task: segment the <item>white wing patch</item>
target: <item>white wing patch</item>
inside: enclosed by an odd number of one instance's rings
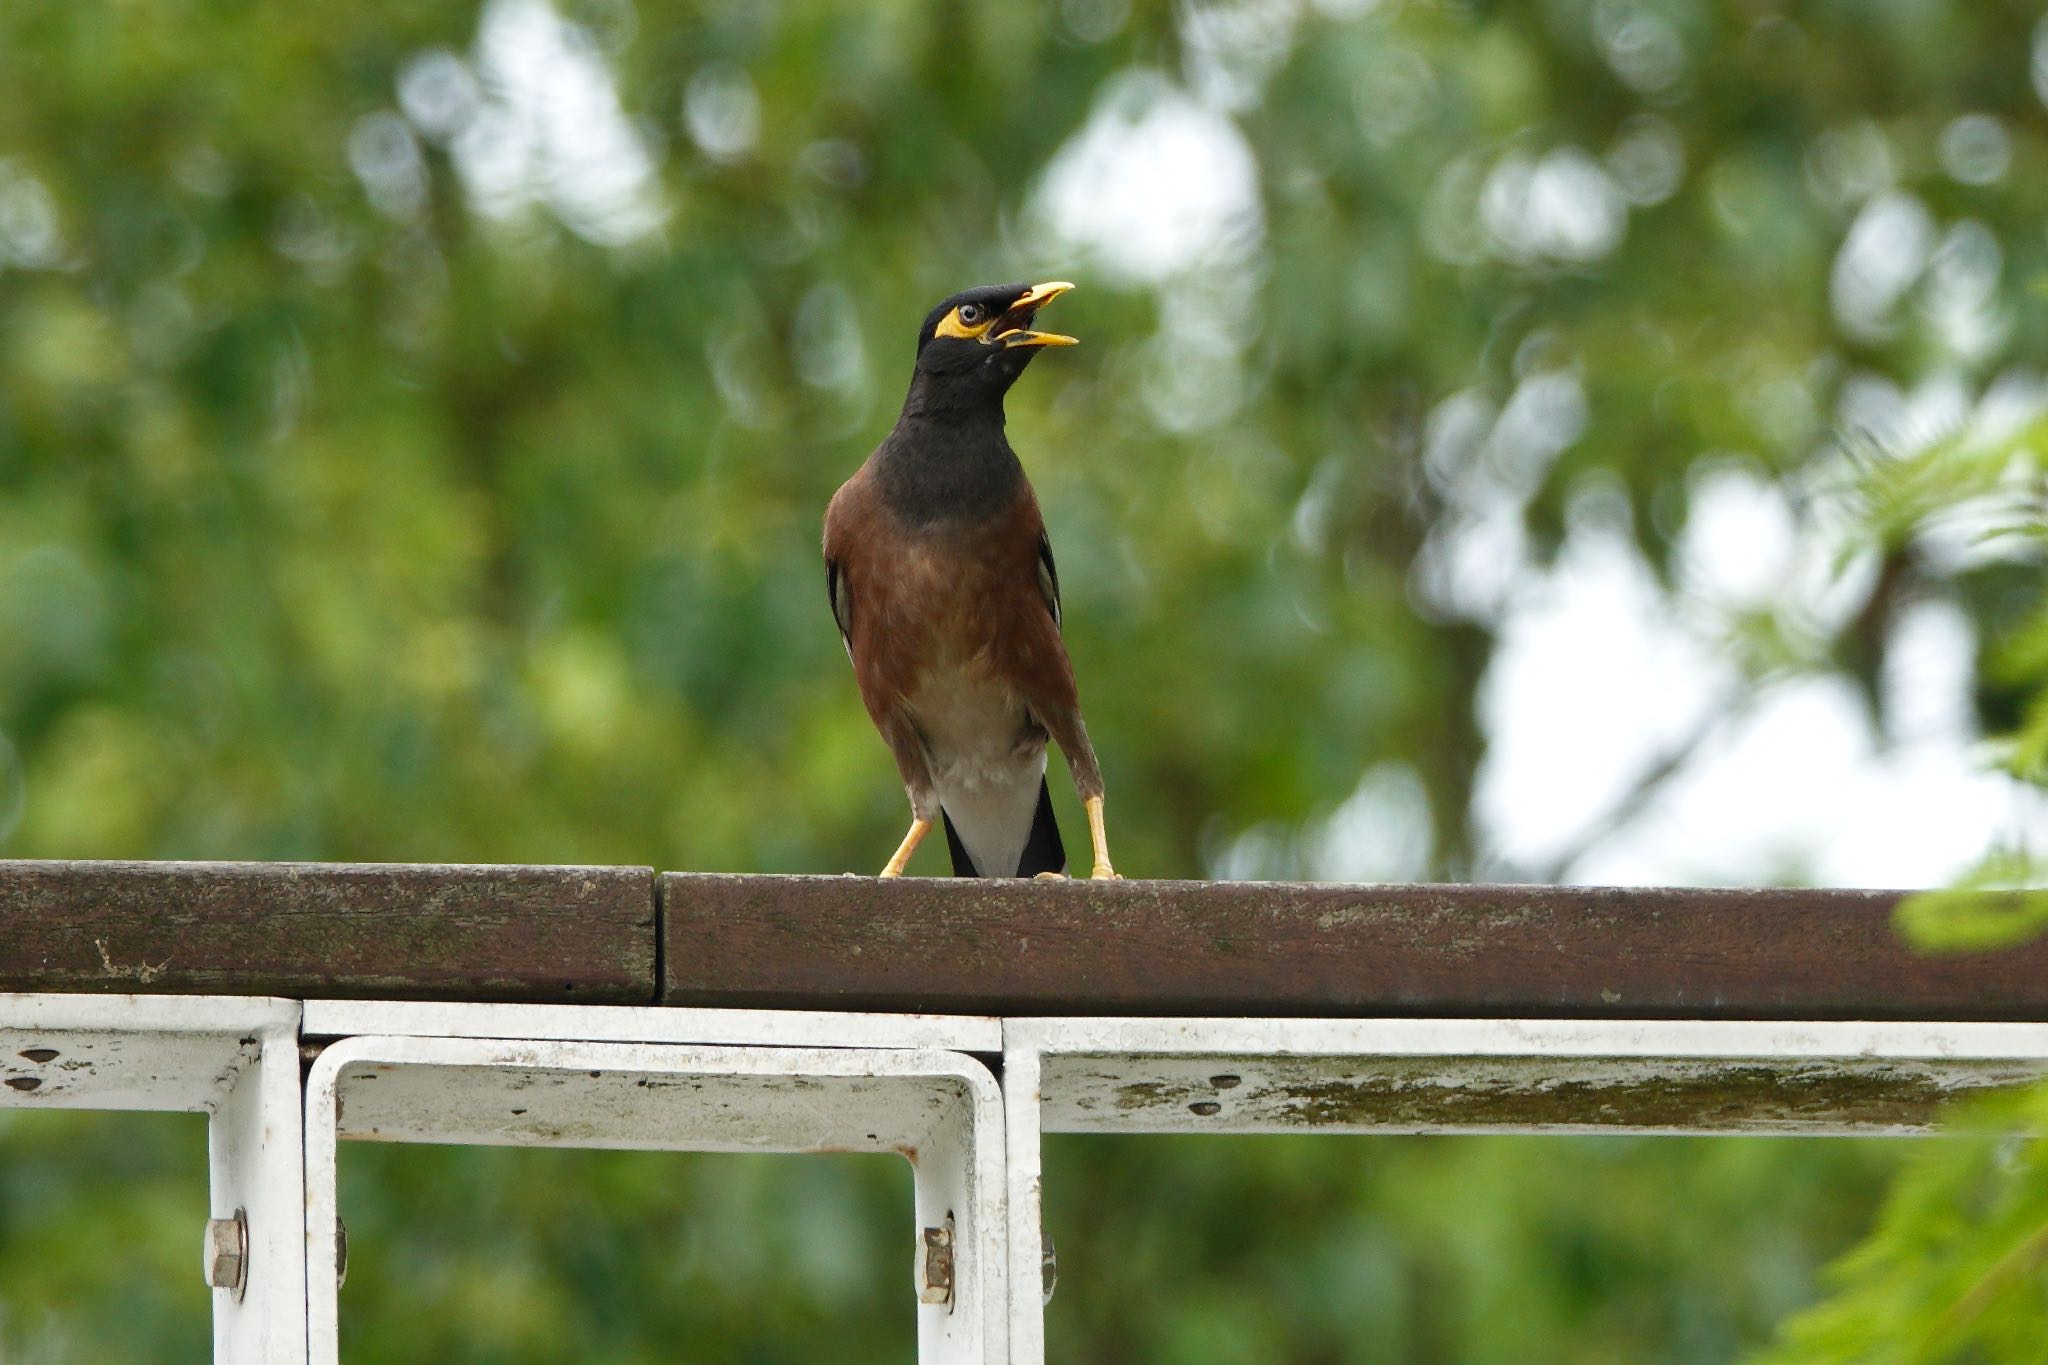
[[[1055,623],[1056,628],[1063,626],[1063,622],[1057,571],[1048,537],[1042,533],[1039,539],[1036,569],[1039,590]]]
[[[849,660],[852,659],[850,637],[853,606],[850,587],[845,576],[836,560],[828,559],[826,563],[828,594],[831,610]]]

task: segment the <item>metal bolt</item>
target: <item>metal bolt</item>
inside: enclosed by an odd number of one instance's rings
[[[1219,1102],[1206,1100],[1190,1103],[1187,1107],[1192,1113],[1198,1116],[1213,1116],[1219,1113],[1222,1107]]]
[[[246,1288],[248,1261],[248,1237],[246,1212],[239,1208],[232,1217],[209,1219],[206,1225],[203,1247],[203,1265],[206,1281],[211,1287],[232,1290],[239,1301]]]
[[[950,1305],[953,1299],[954,1279],[954,1216],[949,1212],[943,1226],[922,1228],[917,1269],[918,1300],[921,1304]]]

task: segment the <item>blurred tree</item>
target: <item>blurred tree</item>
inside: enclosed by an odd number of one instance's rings
[[[1010,409],[1061,557],[1070,640],[1116,806],[1119,865],[1138,875],[1570,876],[1738,714],[1790,677],[1844,683],[1885,741],[1888,668],[1915,607],[1951,608],[1985,657],[1970,677],[1983,717],[2040,770],[2039,624],[2039,541],[1978,542],[1968,516],[1904,517],[1901,535],[1860,538],[1868,494],[1961,431],[2000,451],[1976,491],[2038,512],[2048,269],[2048,35],[2020,5],[1555,0],[1536,6],[1276,0],[1167,6],[1076,0],[1043,7],[496,0],[480,6],[16,5],[0,10],[0,794],[0,851],[12,855],[639,862],[705,869],[868,870],[900,832],[900,794],[847,679],[825,608],[815,540],[824,501],[890,422],[924,307],[977,279],[1079,278],[1061,321],[1087,344],[1035,367]],[[1071,1281],[1053,1315],[1069,1359],[1719,1359],[1763,1339],[1871,1205],[1890,1150],[1826,1144],[1263,1143],[1059,1148],[1102,1231],[1144,1248],[1144,1287],[1245,1276],[1273,1292],[1107,1295]],[[906,1340],[899,1257],[858,1240],[899,1193],[894,1173],[725,1177],[721,1163],[551,1157],[546,1188],[510,1153],[381,1154],[348,1203],[375,1238],[347,1300],[366,1359],[414,1355],[419,1285],[437,1287],[435,1353],[494,1360],[585,1358],[813,1359],[825,1320],[842,1357],[871,1358]],[[1647,759],[1604,732],[1568,761],[1614,778],[1587,828],[1531,843],[1481,780],[1547,713],[1502,680],[1546,590],[1601,554],[1705,645],[1715,678],[1668,677]],[[205,1302],[145,1342],[91,1305],[46,1321],[17,1270],[54,1244],[80,1264],[109,1226],[178,1241],[190,1177],[140,1173],[100,1196],[110,1222],[25,1230],[6,1213],[36,1189],[78,1190],[93,1149],[0,1116],[0,1349],[30,1358],[189,1357]],[[848,1252],[703,1285],[765,1230],[755,1199],[782,1209],[787,1244]],[[606,1211],[606,1239],[530,1235],[543,1200]],[[1813,876],[1812,852],[1762,867],[1706,852],[1700,876]],[[1730,543],[1702,530],[1731,495],[1760,510]],[[1669,1178],[1712,1204],[1678,1217],[1656,1187]],[[1265,1269],[1312,1237],[1309,1280]],[[1625,642],[1605,640],[1579,664],[1594,681]],[[1745,539],[1782,523],[1798,556]],[[1366,1331],[1349,1294],[1399,1329]]]
[[[1928,1145],[1901,1171],[1869,1236],[1830,1268],[1831,1297],[1789,1321],[1760,1361],[1848,1363],[2039,1359],[2048,1333],[2048,1085],[1967,1105],[1949,1119],[1954,1137]],[[2039,420],[1990,440],[1948,439],[1909,459],[1875,466],[1865,479],[1866,524],[1881,545],[1900,548],[1956,520],[1967,520],[1978,545],[1995,547],[1989,572],[1970,582],[1986,626],[1983,673],[1996,753],[2017,778],[2048,786],[2048,596],[2037,562],[2048,535],[2033,458],[2048,430]],[[2048,929],[2048,863],[2038,849],[1997,844],[1960,884],[1907,899],[1897,912],[1900,929],[1928,952],[1980,950],[2023,941]]]

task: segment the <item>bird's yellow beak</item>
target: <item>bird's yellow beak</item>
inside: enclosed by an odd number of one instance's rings
[[[1078,345],[1077,339],[1067,335],[1031,330],[1030,325],[1039,309],[1075,287],[1071,282],[1053,281],[1031,286],[997,321],[989,330],[987,338],[989,344],[1005,347],[1031,347]]]

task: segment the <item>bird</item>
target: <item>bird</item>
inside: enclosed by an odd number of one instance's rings
[[[1073,337],[1034,329],[1038,311],[1075,286],[1057,282],[973,287],[941,301],[922,321],[909,389],[894,427],[832,498],[823,521],[827,595],[865,707],[894,757],[911,806],[912,824],[879,876],[897,878],[934,824],[943,821],[955,876],[1061,878],[1067,861],[1045,778],[1048,740],[1059,744],[1088,817],[1094,879],[1117,879],[1107,848],[1102,774],[1083,720],[1074,672],[1064,641],[1059,576],[1036,495],[1005,433],[1004,395],[1041,350],[1078,344]]]

